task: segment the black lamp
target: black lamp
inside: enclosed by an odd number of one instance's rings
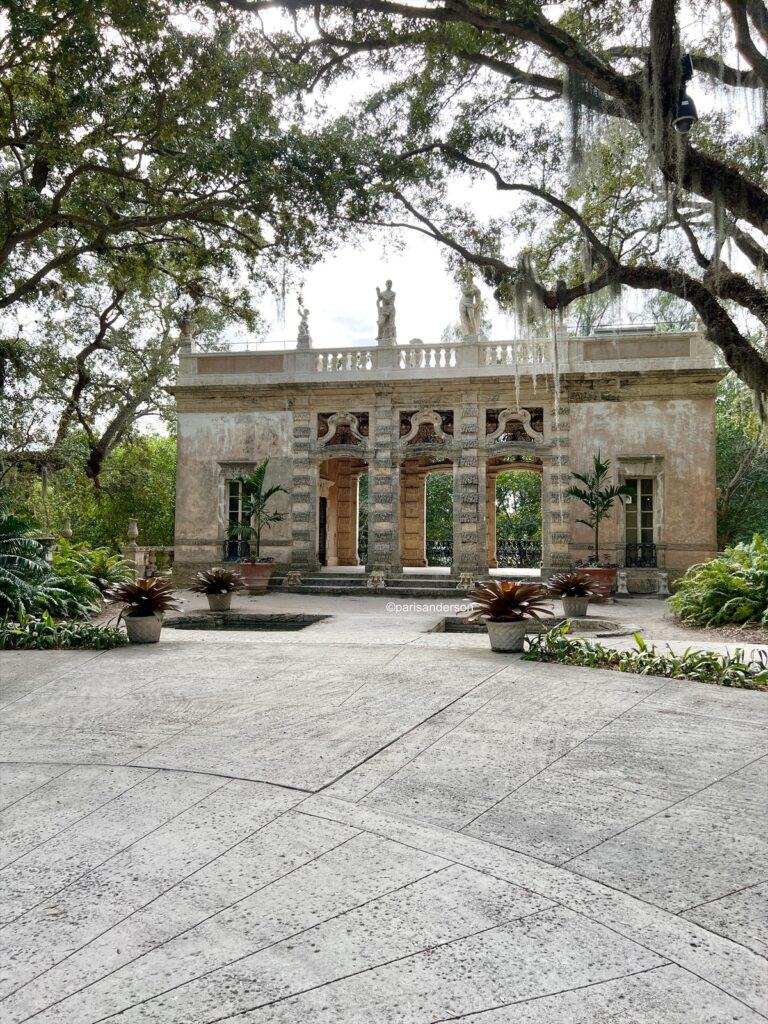
[[[684,54],[681,59],[681,92],[676,106],[672,124],[675,130],[682,134],[687,134],[698,119],[697,112],[693,101],[685,91],[685,85],[693,76],[693,63],[690,54]]]

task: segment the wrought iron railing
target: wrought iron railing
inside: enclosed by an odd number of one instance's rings
[[[358,543],[357,553],[359,564],[365,566],[368,562],[368,545],[367,536],[361,536]]]
[[[541,564],[541,540],[529,539],[504,539],[498,541],[496,547],[496,558],[499,568],[539,568]]]
[[[627,544],[625,548],[625,566],[633,568],[657,568],[657,549],[655,544],[651,543],[640,543],[638,544]]]
[[[426,540],[426,558],[428,566],[451,566],[453,557],[453,544],[452,540]]]
[[[223,544],[223,557],[224,561],[240,561],[250,557],[250,545],[249,541],[238,538],[227,538]]]

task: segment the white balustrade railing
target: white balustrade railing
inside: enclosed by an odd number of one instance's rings
[[[368,348],[366,349],[341,349],[330,351],[316,351],[312,353],[314,361],[314,369],[320,373],[336,373],[369,371],[374,368],[374,354],[377,350]]]
[[[522,365],[538,365],[551,362],[553,357],[552,342],[548,340],[520,340],[508,342],[485,343],[480,346],[480,366],[503,365],[507,366]]]

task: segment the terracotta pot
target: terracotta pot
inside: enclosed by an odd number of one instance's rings
[[[215,593],[206,595],[208,603],[209,609],[214,612],[225,611],[229,611],[231,607],[232,595],[232,591],[224,593]]]
[[[274,570],[274,562],[244,562],[239,565],[239,570],[242,576],[247,590],[250,594],[266,592],[269,580]]]
[[[584,573],[592,580],[593,586],[594,596],[600,598],[609,596],[616,589],[617,572],[617,568],[613,567],[608,568],[594,567],[584,567],[577,570]]]
[[[589,597],[564,596],[562,599],[564,613],[567,618],[578,618],[586,616],[589,602]]]
[[[163,612],[157,612],[146,616],[126,616],[124,620],[129,641],[136,644],[149,643],[155,643],[159,642],[163,621]]]
[[[526,620],[508,622],[504,621],[496,622],[488,620],[487,625],[492,650],[502,652],[522,651],[526,629]]]

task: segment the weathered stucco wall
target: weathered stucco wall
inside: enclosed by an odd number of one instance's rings
[[[713,398],[572,403],[570,420],[570,468],[581,473],[590,468],[593,455],[599,448],[603,457],[611,459],[613,482],[617,482],[622,468],[626,476],[657,475],[656,512],[657,534],[655,539],[667,570],[681,570],[716,553],[715,489],[716,483],[714,402]],[[611,561],[621,561],[616,557],[624,543],[624,512],[619,507],[601,527],[601,555]],[[592,546],[589,529],[575,522],[585,511],[582,504],[573,500],[570,504],[571,553],[574,558],[584,557]]]
[[[176,520],[176,565],[179,572],[184,573],[184,566],[212,565],[221,561],[226,527],[226,479],[251,470],[267,456],[270,460],[267,485],[280,484],[290,492],[291,477],[292,413],[288,411],[278,412],[253,411],[249,412],[180,412],[178,416]],[[290,560],[290,525],[287,519],[268,530],[262,539],[262,555],[268,555],[283,563]],[[289,496],[280,494],[274,500],[274,510],[288,514]]]

